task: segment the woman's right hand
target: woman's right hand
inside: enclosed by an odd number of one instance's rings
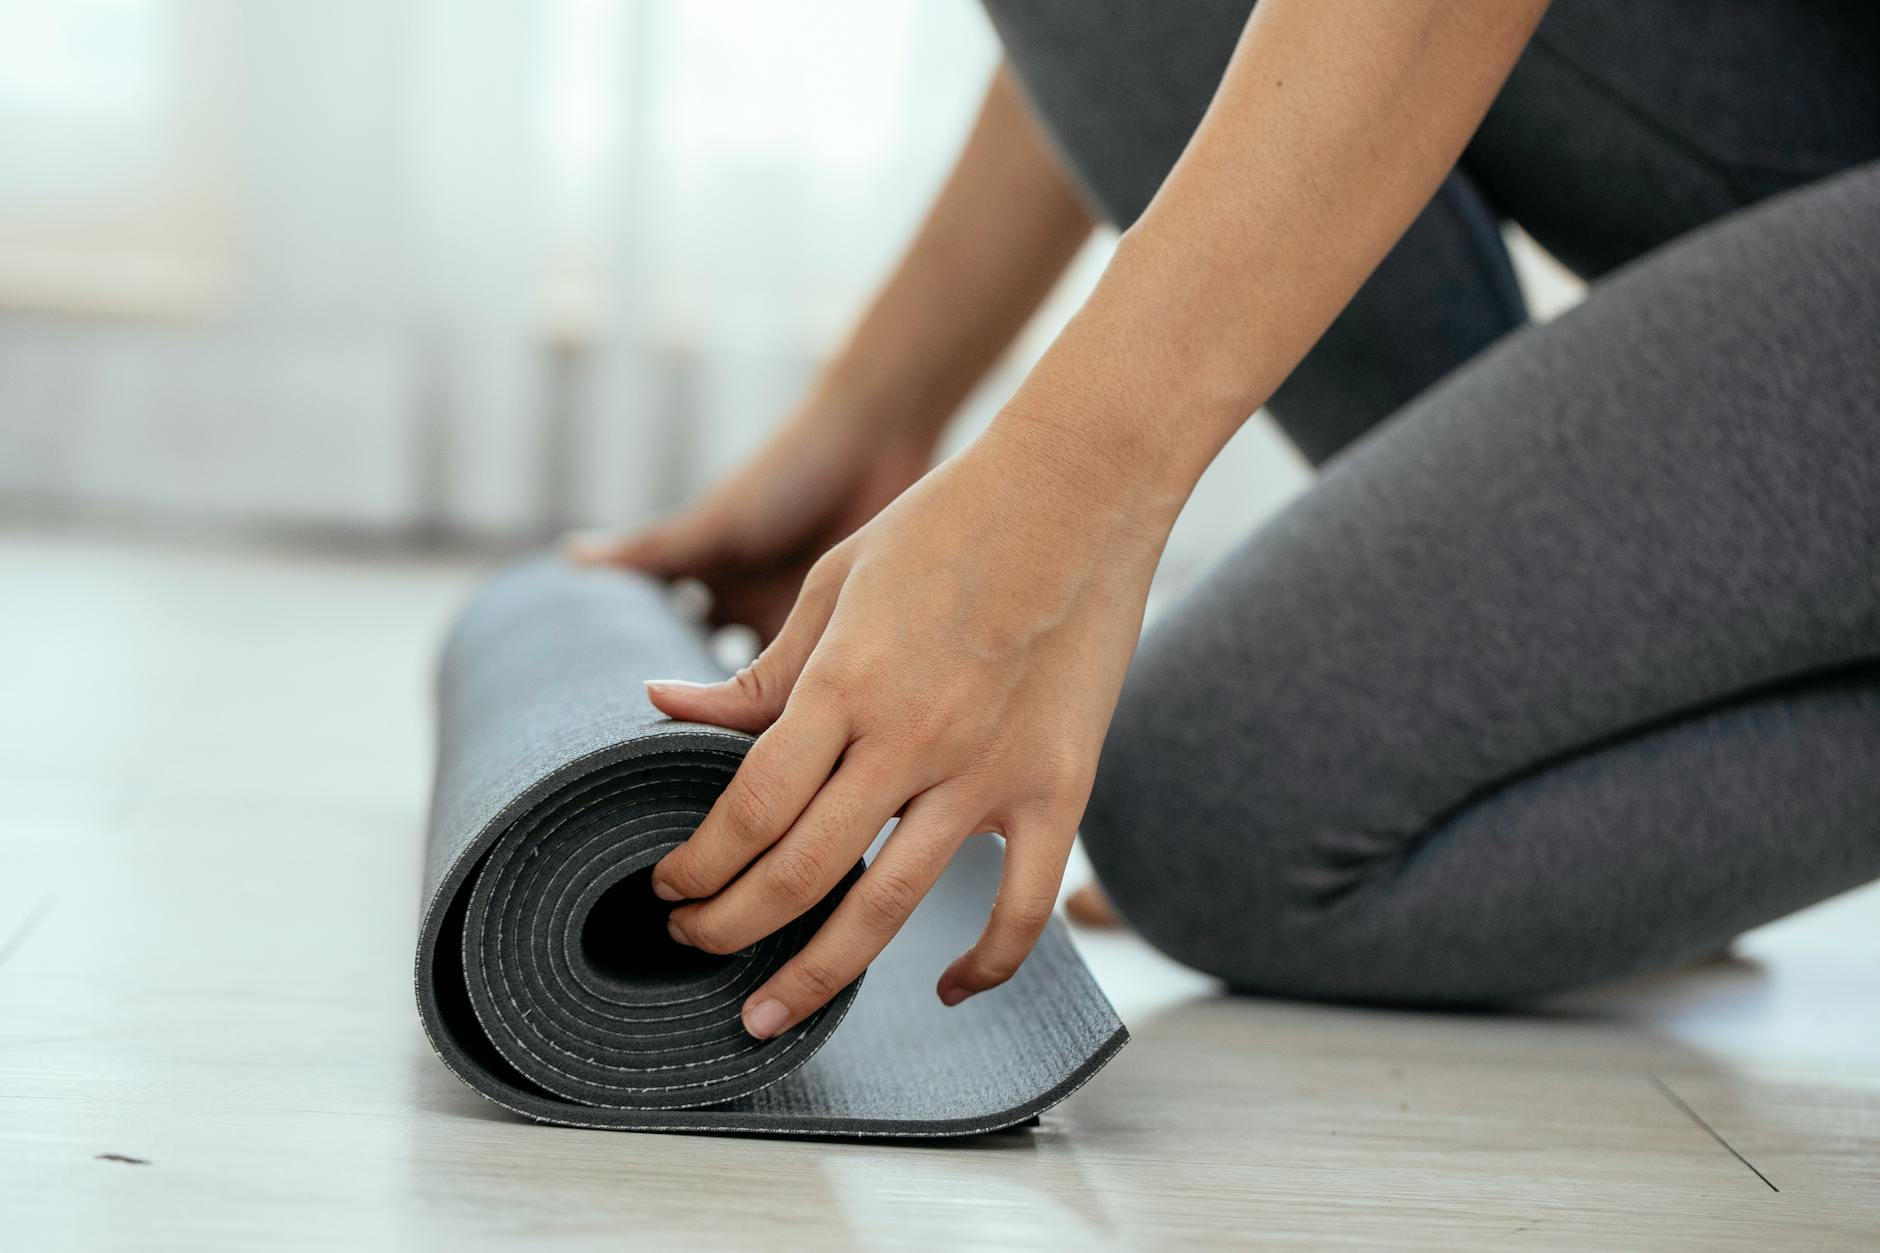
[[[711,619],[715,625],[739,623],[753,627],[767,644],[783,623],[811,566],[822,554],[866,523],[926,471],[934,454],[934,439],[893,422],[841,408],[812,406],[787,422],[753,458],[694,502],[649,527],[620,538],[577,536],[570,543],[571,555],[581,561],[622,566],[665,579],[690,578],[704,582],[713,596]]]

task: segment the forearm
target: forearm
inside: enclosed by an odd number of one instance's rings
[[[1300,357],[1427,198],[1473,128],[1540,9],[1537,0],[1483,0],[1476,8],[1412,0],[1262,0],[1212,112],[1143,221],[1132,230],[1098,290],[984,436],[927,474],[815,564],[778,636],[744,672],[719,684],[649,683],[648,696],[668,716],[742,728],[758,736],[728,788],[690,838],[658,863],[653,878],[675,940],[715,953],[739,952],[823,900],[892,817],[895,831],[809,943],[743,1002],[746,1030],[762,1039],[793,1029],[865,969],[899,928],[970,831],[1002,833],[1006,857],[985,932],[935,986],[948,1006],[1011,977],[1046,926],[1136,642],[1159,545],[1201,467]],[[990,281],[1049,235],[1001,232],[991,256],[984,240],[950,236],[940,209],[916,251],[1004,294],[972,308],[1017,326],[1016,285]],[[885,292],[878,315],[901,299],[949,291],[946,274],[929,273],[917,292]],[[928,330],[922,347],[975,345],[984,361],[1001,337],[959,340]],[[1025,271],[1042,292],[1046,270]]]
[[[1057,463],[1090,473],[1140,498],[1134,505],[1153,526],[1166,529],[1209,460],[1300,360],[1427,202],[1484,115],[1545,8],[1544,0],[1474,3],[1457,0],[1260,0],[1203,122],[1151,206],[1123,239],[1101,283],[999,420],[1008,435],[1051,444]]]
[[[1004,66],[992,78],[975,125],[956,163],[912,243],[818,383],[812,406],[836,406],[897,425],[921,438],[932,438],[1030,318],[1089,234],[1092,224],[1070,187],[1059,159]]]

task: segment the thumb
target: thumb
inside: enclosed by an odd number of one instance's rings
[[[671,717],[759,734],[777,720],[833,612],[840,583],[811,573],[776,638],[748,665],[726,680],[703,684],[680,680],[657,679],[646,682],[648,698],[657,709]]]

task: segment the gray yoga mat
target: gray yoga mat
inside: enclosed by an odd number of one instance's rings
[[[741,1030],[741,1002],[803,944],[861,872],[861,866],[807,916],[735,956],[713,957],[673,944],[664,933],[666,908],[648,889],[649,868],[696,827],[752,742],[744,734],[663,718],[644,699],[643,678],[722,678],[699,632],[670,609],[662,587],[640,577],[537,558],[497,574],[465,607],[446,645],[438,680],[438,751],[416,972],[419,1011],[434,1048],[458,1077],[497,1104],[543,1122],[600,1128],[793,1135],[936,1137],[981,1133],[1027,1122],[1086,1082],[1123,1046],[1128,1034],[1056,921],[1012,981],[950,1010],[932,992],[937,975],[978,936],[999,880],[1002,846],[994,836],[975,836],[874,967],[823,1011],[777,1038],[759,1043]]]

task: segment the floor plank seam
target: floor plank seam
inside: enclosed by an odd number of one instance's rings
[[[1705,1120],[1686,1102],[1674,1092],[1664,1080],[1654,1072],[1646,1071],[1647,1078],[1666,1099],[1753,1173],[1773,1192],[1780,1194],[1780,1190],[1775,1184]]]
[[[20,923],[0,946],[0,967],[4,965],[24,944],[49,914],[53,903],[53,896],[47,895],[39,900]]]

